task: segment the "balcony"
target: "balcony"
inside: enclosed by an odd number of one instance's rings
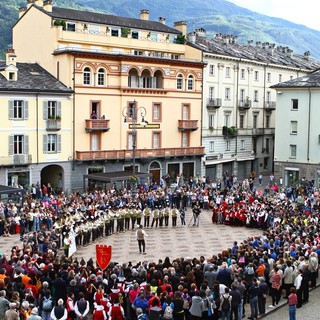
[[[238,108],[242,110],[246,110],[251,108],[252,101],[248,99],[244,100],[239,100],[238,103]]]
[[[275,133],[275,128],[253,128],[252,131],[252,135],[256,136],[263,135],[274,135]]]
[[[263,135],[264,133],[264,129],[262,128],[253,128],[252,131],[252,135],[256,136]]]
[[[49,119],[47,120],[46,121],[46,130],[49,131],[57,131],[61,129],[61,119]]]
[[[224,137],[225,138],[235,138],[237,135],[237,128],[233,126],[231,127],[223,126],[222,130],[222,134]]]
[[[198,120],[178,120],[178,130],[181,131],[194,131],[198,129]]]
[[[183,148],[170,148],[148,149],[136,149],[135,154],[136,159],[159,158],[164,158],[182,156],[201,156],[205,154],[204,147],[187,147]],[[101,150],[99,151],[76,151],[76,160],[84,161],[93,160],[129,160],[133,158],[133,150]]]
[[[275,133],[275,128],[264,128],[264,134],[267,135],[274,135]]]
[[[221,98],[217,98],[215,99],[207,99],[207,109],[210,110],[217,109],[221,107],[222,105],[222,100]]]
[[[104,119],[86,119],[86,124],[85,128],[86,132],[100,131],[105,132],[110,130],[110,120]]]
[[[269,110],[275,110],[276,108],[276,102],[274,101],[265,101],[264,104],[264,109]]]

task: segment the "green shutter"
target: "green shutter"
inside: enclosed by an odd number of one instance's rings
[[[8,103],[8,111],[9,119],[13,119],[14,117],[14,102],[13,100],[9,100]]]
[[[28,135],[24,135],[24,154],[29,154],[29,137]]]
[[[28,119],[28,101],[24,101],[23,104],[24,118],[25,120]]]
[[[57,101],[57,116],[60,116],[61,118],[61,101]]]
[[[48,101],[43,101],[43,119],[46,120],[48,119]]]
[[[9,151],[8,149],[9,155],[12,155],[14,152],[14,137],[13,135],[9,135],[9,145],[8,143],[9,147]]]
[[[48,138],[47,134],[44,134],[43,137],[43,153],[47,153],[48,151],[48,146],[47,142]]]
[[[57,152],[60,153],[61,151],[61,136],[59,133],[57,136]]]

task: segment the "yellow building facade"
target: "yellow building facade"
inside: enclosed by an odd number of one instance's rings
[[[182,21],[175,23],[175,28],[168,27],[162,17],[158,22],[150,21],[148,10],[141,10],[139,19],[134,19],[53,7],[50,0],[45,2],[28,0],[27,7],[20,9],[20,17],[13,29],[13,44],[20,61],[36,61],[74,91],[72,111],[72,142],[69,146],[72,157],[72,189],[81,189],[84,174],[132,170],[134,156],[135,171],[152,173],[155,181],[159,182],[161,176],[169,174],[172,180],[182,174],[186,179],[200,172],[201,160],[205,150],[201,147],[201,113],[203,64],[200,50],[185,45],[186,23]]]
[[[0,62],[0,103],[2,107],[0,137],[1,142],[0,161],[0,184],[15,187],[28,187],[32,185],[51,183],[55,189],[61,188],[70,189],[71,185],[67,173],[71,171],[70,159],[73,157],[70,148],[72,141],[72,90],[64,85],[36,63],[18,63],[14,49],[7,49],[6,61]]]

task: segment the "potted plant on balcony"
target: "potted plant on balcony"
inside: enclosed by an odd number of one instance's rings
[[[237,128],[234,126],[230,127],[228,129],[228,135],[233,136],[235,136],[237,133]]]
[[[127,27],[123,27],[122,29],[121,27],[121,37],[129,38],[127,37],[130,35],[131,31],[131,29]]]

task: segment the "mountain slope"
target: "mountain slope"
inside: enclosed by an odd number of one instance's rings
[[[150,10],[150,20],[157,20],[159,16],[165,17],[168,25],[172,26],[174,21],[186,20],[188,24],[188,31],[192,31],[196,28],[204,28],[209,36],[219,33],[225,33],[237,35],[239,43],[246,43],[250,40],[273,43],[277,45],[288,46],[296,52],[301,54],[310,50],[312,58],[320,59],[320,32],[282,19],[265,16],[240,7],[224,0],[193,0],[185,1],[182,7],[180,2],[173,0],[156,0],[152,1],[146,0],[120,0],[116,1],[104,0],[56,0],[53,5],[71,8],[78,8],[84,10],[93,10],[118,15],[138,18],[140,9],[146,9]],[[26,0],[8,0],[4,1],[0,1],[0,48],[2,55],[6,46],[11,43],[11,33],[10,29],[18,17],[18,7],[26,5]]]

